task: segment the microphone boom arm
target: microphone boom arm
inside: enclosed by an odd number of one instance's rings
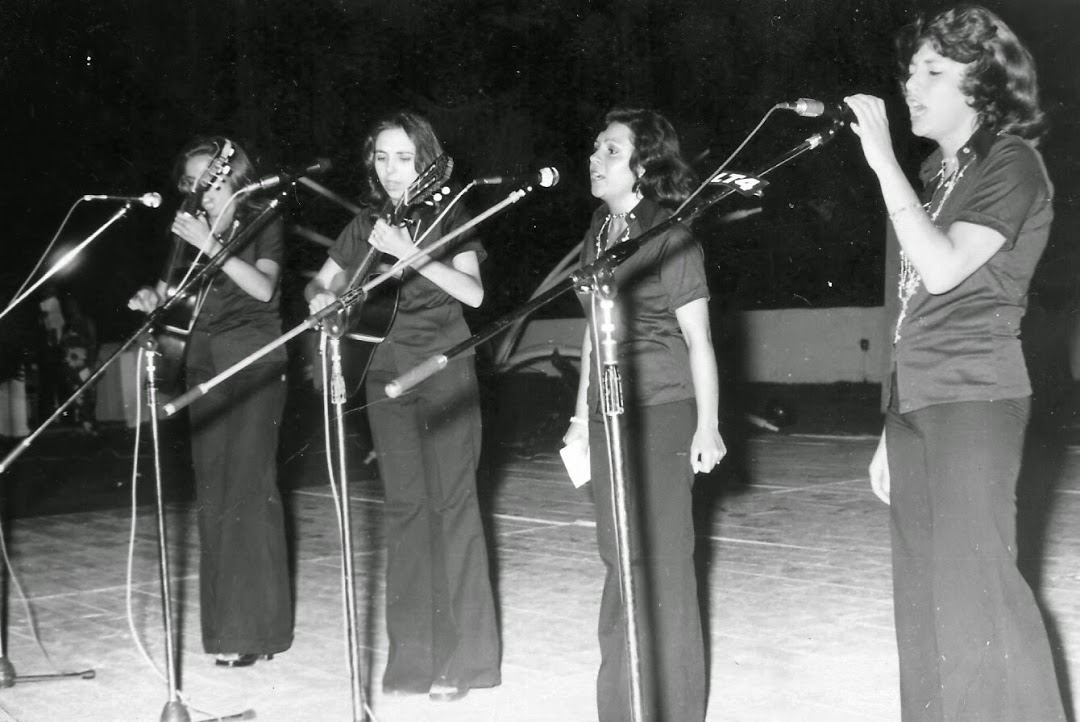
[[[591,287],[591,280],[599,273],[612,270],[627,260],[642,247],[678,223],[688,223],[709,208],[737,191],[725,186],[722,192],[704,199],[698,203],[680,208],[666,220],[637,237],[619,243],[592,263],[582,267],[547,291],[532,299],[519,308],[490,323],[474,335],[440,354],[432,356],[387,384],[385,391],[388,397],[395,398],[445,367],[451,359],[493,337],[572,288]],[[834,138],[842,124],[835,121],[830,128],[809,138],[772,161],[752,176],[763,176],[809,151],[822,146]]]
[[[72,260],[88,245],[99,236],[110,226],[125,216],[132,206],[132,202],[130,200],[107,221],[89,236],[68,252],[37,281],[20,295],[11,301],[8,305],[0,314],[0,320],[19,304],[31,295],[50,278],[58,272]]]
[[[162,407],[168,417],[189,405],[219,384],[255,361],[304,331],[319,326],[324,319],[343,312],[363,299],[369,292],[395,275],[398,271],[411,266],[421,257],[443,247],[488,218],[522,199],[529,192],[525,189],[517,189],[500,202],[434,242],[429,246],[399,260],[386,271],[360,286],[345,292],[332,304],[311,315],[291,330],[207,381],[192,388]]]

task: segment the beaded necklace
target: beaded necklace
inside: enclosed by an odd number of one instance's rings
[[[901,248],[900,255],[901,265],[898,286],[898,296],[901,302],[901,307],[894,333],[894,344],[901,340],[900,330],[902,322],[906,318],[908,305],[921,284],[921,278],[905,252]],[[967,162],[954,173],[946,178],[946,164],[944,158],[941,163],[941,168],[931,181],[939,180],[938,184],[928,201],[922,205],[924,209],[935,224],[947,200],[972,161]],[[931,211],[933,198],[943,186],[944,192],[936,207]]]
[[[629,236],[629,224],[627,224],[620,236],[613,242],[609,246],[607,242],[607,235],[613,220],[620,219],[624,219],[629,215],[629,211],[624,213],[607,214],[603,223],[600,228],[595,240],[596,244],[596,257],[600,257],[607,248],[627,240]]]

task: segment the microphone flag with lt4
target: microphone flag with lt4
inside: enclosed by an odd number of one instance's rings
[[[781,103],[776,106],[780,109],[790,110],[803,117],[823,117],[845,123],[855,122],[856,118],[851,108],[846,103],[828,103],[818,100],[807,98],[800,98],[793,103]]]
[[[264,177],[242,188],[239,192],[243,193],[272,188],[302,176],[320,174],[328,171],[333,166],[328,158],[318,158],[311,164],[304,166],[296,167],[281,171],[276,174]]]
[[[84,195],[81,199],[85,201],[96,200],[108,200],[132,203],[137,203],[150,208],[158,208],[161,204],[162,200],[162,196],[154,191],[139,196],[99,195]]]
[[[556,167],[545,167],[533,172],[514,176],[494,176],[479,178],[473,182],[477,185],[510,185],[516,187],[522,187],[530,185],[535,185],[542,188],[553,188],[560,180],[560,173]]]

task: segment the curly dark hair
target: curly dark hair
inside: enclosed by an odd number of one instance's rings
[[[620,123],[628,127],[632,135],[633,151],[630,161],[631,169],[641,168],[642,172],[636,188],[643,196],[651,198],[665,205],[677,205],[687,197],[696,185],[694,173],[682,157],[677,134],[670,122],[662,115],[652,110],[632,108],[614,108],[606,114],[603,124]]]
[[[923,44],[927,44],[942,56],[969,66],[961,88],[978,114],[980,126],[994,132],[1007,132],[1037,142],[1046,130],[1046,118],[1040,107],[1037,77],[1033,57],[1012,30],[995,14],[983,7],[974,5],[961,5],[941,12],[929,20],[920,18],[897,33],[896,43],[902,86],[908,77],[910,60]]]
[[[383,117],[375,123],[366,138],[363,149],[363,159],[368,187],[365,201],[374,206],[380,206],[387,201],[388,197],[377,177],[374,158],[376,140],[381,132],[397,128],[402,129],[413,143],[416,149],[414,164],[417,173],[421,173],[437,158],[443,154],[443,149],[430,122],[420,114],[407,110],[399,110]]]

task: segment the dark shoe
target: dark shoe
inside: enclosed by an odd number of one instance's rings
[[[215,665],[229,667],[243,667],[252,666],[257,660],[273,660],[273,654],[261,654],[247,653],[239,654],[233,653],[231,654],[218,654],[215,660]]]
[[[465,684],[451,682],[444,678],[440,678],[433,683],[429,691],[429,698],[433,701],[447,702],[454,701],[464,698],[469,693],[469,686]]]

